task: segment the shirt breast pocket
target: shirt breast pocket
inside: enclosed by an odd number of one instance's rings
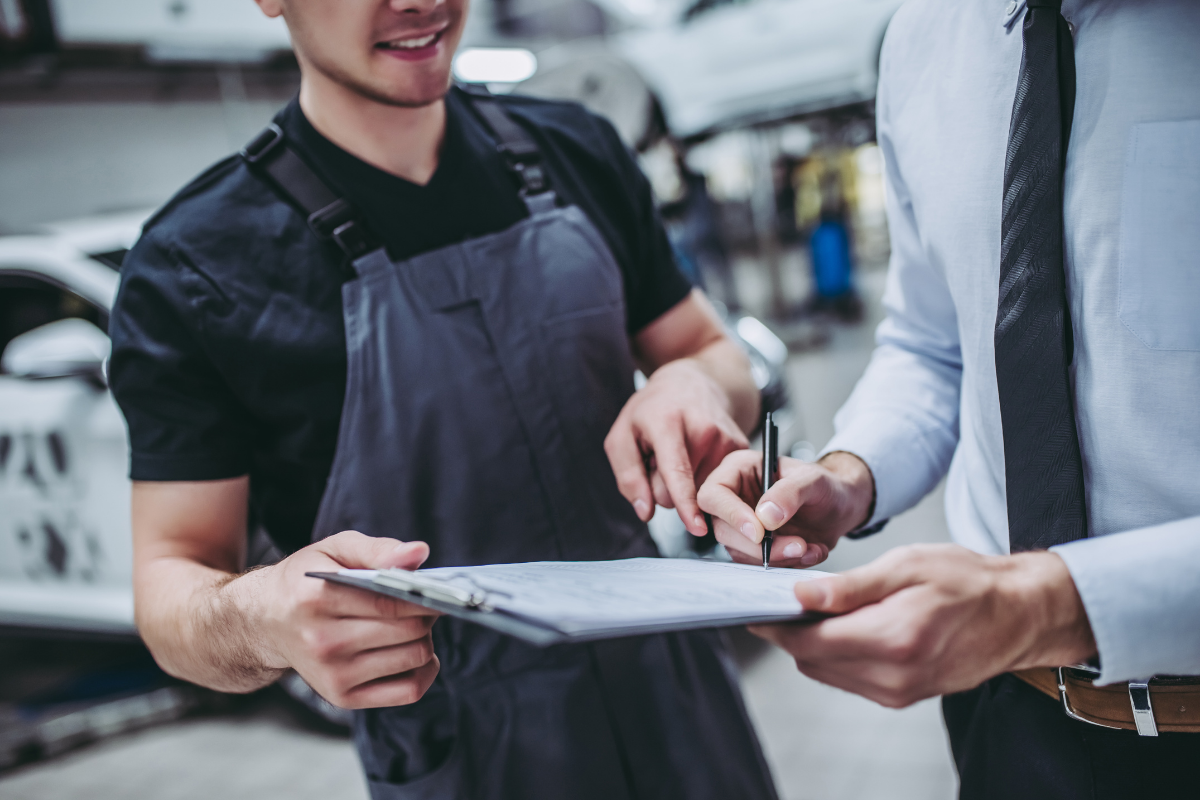
[[[1200,120],[1141,123],[1133,127],[1126,156],[1120,226],[1118,311],[1121,321],[1148,349],[1200,351]]]

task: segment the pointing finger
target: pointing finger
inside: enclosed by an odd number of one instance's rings
[[[660,431],[651,444],[654,450],[657,471],[661,476],[680,518],[689,532],[698,537],[707,534],[707,525],[696,502],[696,489],[694,475],[681,425]]]
[[[610,431],[605,440],[604,447],[614,473],[620,493],[632,504],[639,518],[644,522],[649,521],[654,511],[654,503],[643,454],[634,435],[632,427],[620,417]]]
[[[756,463],[759,459],[758,454],[748,451],[740,451],[729,456],[712,473],[700,489],[697,496],[699,507],[714,516],[714,520],[721,520],[731,530],[736,531],[748,542],[754,544],[761,542],[764,534],[764,528],[754,511],[743,498],[747,484],[759,482]]]
[[[713,515],[714,523],[736,533],[745,544],[752,546],[757,545],[763,539],[764,531],[753,510],[735,493],[727,487],[710,481],[705,483],[698,494],[699,508]]]

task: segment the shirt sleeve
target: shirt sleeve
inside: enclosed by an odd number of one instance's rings
[[[1160,675],[1200,675],[1200,517],[1192,517],[1142,529],[1086,539],[1050,548],[1064,560],[1082,600],[1095,638],[1102,667],[1098,684],[1109,684]]]
[[[948,469],[959,438],[958,422],[962,367],[955,306],[943,274],[930,263],[922,247],[913,208],[894,149],[888,116],[886,83],[881,80],[878,106],[878,138],[886,167],[886,204],[892,251],[883,303],[886,317],[876,332],[877,347],[865,372],[834,420],[835,434],[822,452],[845,451],[859,456],[872,471],[876,489],[875,509],[868,526],[908,509],[936,486]]]
[[[228,302],[199,274],[191,270],[179,252],[147,235],[125,258],[120,288],[109,326],[113,346],[109,372],[111,390],[126,419],[131,447],[130,475],[133,480],[156,481],[214,480],[248,474],[250,462],[250,420],[201,346],[200,312]]]

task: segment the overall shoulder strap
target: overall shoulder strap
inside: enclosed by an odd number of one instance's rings
[[[473,108],[498,142],[497,149],[505,159],[508,168],[520,185],[519,194],[532,213],[554,209],[557,201],[542,163],[541,149],[531,135],[520,125],[511,116],[486,88],[478,85],[465,84],[460,87],[468,97]]]
[[[352,261],[379,247],[369,232],[358,211],[324,182],[300,157],[288,144],[284,132],[273,122],[243,148],[240,155],[254,172],[266,178],[306,213],[309,225],[319,237],[332,240]]]

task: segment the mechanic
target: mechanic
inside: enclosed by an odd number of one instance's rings
[[[466,0],[257,0],[264,14],[286,20],[301,69],[301,92],[240,155],[221,162],[186,187],[153,218],[125,262],[112,324],[111,384],[131,430],[137,623],[155,658],[172,674],[222,691],[253,691],[293,668],[327,700],[354,709],[354,735],[373,798],[773,798],[772,783],[719,639],[710,631],[539,650],[453,618],[435,622],[425,609],[305,577],[312,570],[462,565],[551,559],[590,560],[656,555],[646,524],[657,503],[676,507],[692,534],[707,531],[695,499],[697,482],[746,441],[760,404],[745,355],[724,333],[710,306],[678,273],[646,181],[609,124],[575,105],[449,89],[451,64],[467,13]],[[243,572],[247,533],[261,526],[288,556],[274,566]],[[635,363],[650,377],[634,395]]]
[[[1200,749],[1200,677],[1200,633],[1200,270],[1200,47],[1200,5],[1184,0],[1108,3],[1079,0],[916,0],[899,9],[885,38],[877,108],[879,142],[885,156],[892,257],[877,348],[865,374],[836,418],[836,433],[817,465],[784,460],[781,479],[759,502],[755,454],[732,454],[700,489],[701,506],[719,517],[717,537],[753,564],[764,527],[774,529],[778,563],[815,550],[822,559],[846,532],[866,533],[916,503],[946,475],[946,514],[955,545],[904,547],[840,576],[796,586],[805,607],[843,615],[814,625],[763,628],[759,632],[786,649],[806,675],[895,707],[940,694],[964,798],[1155,798],[1195,796],[1195,758]]]

